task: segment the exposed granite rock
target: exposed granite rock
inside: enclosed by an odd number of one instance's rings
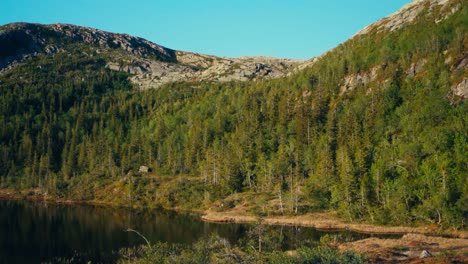
[[[344,81],[340,88],[340,94],[343,94],[356,88],[362,85],[363,86],[373,81],[377,78],[380,66],[375,66],[377,67],[374,67],[368,71],[356,74],[352,74],[345,76]]]
[[[468,64],[468,57],[466,56],[465,56],[451,67],[451,71],[461,70],[462,69],[466,69]]]
[[[452,89],[453,93],[458,96],[462,97],[463,99],[468,98],[468,78],[466,78],[454,87]]]
[[[257,80],[263,78],[277,78],[286,75],[289,69],[301,62],[293,60],[260,57],[222,58],[213,56],[178,51],[177,54],[178,63],[163,62],[150,59],[144,59],[137,56],[125,57],[116,57],[112,61],[107,63],[106,67],[112,70],[128,72],[133,75],[130,80],[140,89],[156,88],[168,83],[184,81],[220,81],[218,82]],[[114,62],[119,61],[119,63]]]
[[[176,62],[175,51],[156,44],[145,39],[124,34],[113,33],[87,27],[75,26],[77,25],[63,24],[59,23],[59,24],[46,25],[58,34],[67,36],[70,39],[76,42],[82,42],[108,48],[119,48],[138,56],[155,56],[158,60]]]
[[[414,0],[414,1],[406,5],[398,11],[366,27],[354,35],[353,37],[369,33],[373,31],[379,32],[387,30],[392,31],[396,30],[414,21],[422,10],[428,5],[432,8],[436,6],[442,6],[442,8],[446,8],[446,6],[449,2],[449,0]],[[435,22],[439,22],[447,18],[451,15],[455,13],[459,8],[454,7],[448,12],[444,12],[444,16],[440,18],[436,18]]]
[[[410,68],[405,71],[408,76],[409,77],[413,77],[422,71],[424,66],[427,62],[427,59],[423,59],[423,60],[411,64]]]
[[[444,6],[444,15],[438,19],[435,20],[435,24],[436,22],[437,24],[445,20],[451,16],[452,15],[456,13],[461,8],[461,4],[458,4],[452,7],[450,6]]]
[[[313,65],[329,52],[306,61],[260,57],[251,57],[229,58],[172,50],[156,44],[144,39],[123,34],[112,33],[91,28],[65,24],[57,24],[47,25],[24,23],[15,23],[0,27],[0,73],[14,67],[26,59],[42,54],[48,54],[52,56],[59,52],[68,52],[67,48],[77,43],[85,44],[87,51],[105,57],[106,67],[112,70],[126,72],[131,74],[130,80],[140,89],[156,88],[168,83],[184,81],[243,81],[276,78],[293,74]],[[373,32],[394,31],[412,22],[420,15],[425,15],[432,12],[434,22],[440,22],[461,9],[460,2],[445,0],[415,0],[397,12],[370,25],[356,34],[354,37]],[[341,94],[354,89],[361,85],[366,85],[377,79],[380,65],[368,70],[344,76],[340,89]],[[467,62],[466,56],[462,57],[448,53],[445,60],[451,71],[455,71],[466,68]],[[406,74],[411,77],[421,73],[427,60],[422,60],[413,64],[406,70]],[[461,83],[453,87],[453,93],[466,98],[466,79]]]
[[[374,32],[393,31],[403,27],[403,26],[412,22],[416,19],[421,12],[429,6],[429,10],[435,7],[440,7],[442,11],[440,13],[441,17],[436,18],[434,22],[438,23],[446,19],[461,9],[460,3],[454,6],[450,4],[450,0],[412,0],[414,1],[404,6],[398,11],[367,26],[352,36],[351,39]],[[290,71],[287,75],[291,75],[313,65],[328,53],[335,49],[334,47],[323,54],[299,64]]]
[[[144,39],[123,34],[117,34],[86,27],[82,27],[66,24],[55,24],[47,25],[28,23],[13,23],[0,27],[0,54],[0,71],[14,63],[19,62],[29,57],[39,54],[47,54],[51,55],[64,50],[63,47],[71,43],[84,43],[92,46],[107,49],[121,49],[138,56],[149,57],[162,61],[172,62],[176,62],[175,51],[171,50],[148,41]]]
[[[112,70],[126,72],[132,75],[130,79],[139,89],[156,88],[167,83],[185,81],[240,81],[255,80],[261,78],[275,78],[283,76],[303,61],[296,60],[261,57],[226,58],[181,51],[175,51],[161,46],[144,39],[123,34],[112,33],[91,28],[65,24],[55,24],[47,25],[23,23],[15,23],[6,25],[0,28],[0,72],[11,68],[27,58],[41,54],[53,55],[58,52],[67,52],[68,44],[82,43],[95,54],[107,55],[106,60],[106,67]]]
[[[423,250],[420,254],[420,256],[419,256],[421,259],[428,258],[432,257],[432,254],[427,250]]]

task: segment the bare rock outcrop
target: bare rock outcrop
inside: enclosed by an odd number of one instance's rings
[[[175,51],[156,44],[145,39],[124,34],[113,33],[92,28],[60,23],[56,24],[48,25],[48,27],[56,32],[60,35],[64,35],[75,42],[82,42],[106,48],[119,48],[135,55],[147,57],[152,56],[156,57],[158,60],[174,62],[176,61],[175,55]]]
[[[465,78],[464,80],[459,83],[454,87],[452,89],[453,93],[458,96],[463,98],[464,99],[468,98],[468,78]]]
[[[230,58],[173,50],[159,45],[145,39],[124,34],[113,33],[87,27],[83,27],[67,24],[56,24],[46,25],[26,23],[14,23],[0,27],[0,73],[14,67],[26,59],[42,54],[53,55],[60,52],[69,52],[81,43],[87,51],[104,58],[106,67],[115,71],[122,71],[130,74],[130,80],[140,89],[157,88],[172,82],[190,82],[207,81],[220,82],[270,79],[295,74],[317,63],[333,49],[319,56],[306,61],[263,57],[248,57]],[[451,16],[461,9],[461,0],[415,0],[407,5],[397,12],[370,25],[357,33],[352,37],[378,32],[395,31],[413,22],[420,16],[427,16],[437,24]],[[350,73],[344,77],[339,89],[341,94],[354,89],[359,86],[369,84],[378,78],[380,65],[363,71]],[[468,59],[449,53],[444,61],[449,65],[452,72],[465,69]],[[414,77],[423,72],[427,60],[420,60],[412,64],[405,72],[408,77]],[[453,94],[466,98],[466,82],[464,81],[453,87]]]
[[[220,82],[258,80],[263,78],[267,79],[276,78],[286,75],[290,69],[301,62],[297,60],[280,59],[263,57],[252,57],[228,58],[178,51],[177,54],[177,63],[165,62],[147,58],[143,58],[136,56],[118,56],[113,58],[113,60],[107,63],[106,67],[112,70],[119,71],[123,71],[132,74],[130,80],[140,89],[157,88],[165,84],[176,82],[216,81]]]
[[[239,81],[256,80],[262,78],[276,78],[286,75],[289,70],[302,62],[298,60],[282,59],[263,57],[226,58],[200,54],[191,52],[175,51],[156,44],[142,38],[132,36],[125,34],[112,33],[87,27],[83,27],[67,24],[56,24],[46,25],[26,23],[14,23],[0,27],[0,72],[10,69],[28,58],[42,54],[53,55],[59,52],[72,52],[66,49],[75,49],[74,44],[83,44],[87,50],[105,57],[106,67],[115,71],[121,71],[131,74],[130,80],[140,89],[156,88],[168,83],[186,81]]]
[[[344,77],[343,83],[340,88],[340,94],[343,94],[356,88],[360,86],[364,86],[373,81],[377,78],[380,66],[375,66],[377,67],[374,67],[368,71],[363,72],[356,74],[350,74]]]
[[[440,6],[444,9],[449,2],[449,0],[414,0],[414,1],[406,5],[398,11],[366,27],[354,35],[353,37],[369,33],[373,31],[379,32],[387,30],[389,31],[393,31],[403,27],[403,26],[412,22],[417,18],[421,11],[422,11],[429,5],[430,9],[436,6]],[[449,12],[444,12],[443,17],[437,18],[435,22],[439,22],[446,18],[457,11],[457,7],[453,7]]]
[[[410,68],[405,71],[408,77],[413,77],[415,76],[423,70],[423,68],[427,62],[427,59],[424,59],[417,62],[411,64]]]
[[[30,23],[13,23],[0,27],[0,67],[0,71],[10,66],[27,58],[42,54],[52,55],[58,52],[65,51],[67,45],[75,43],[82,43],[98,49],[108,50],[117,49],[125,51],[136,56],[153,58],[160,61],[172,62],[176,62],[175,51],[161,46],[141,38],[131,36],[124,34],[117,34],[91,28],[65,24],[56,24],[46,25]]]

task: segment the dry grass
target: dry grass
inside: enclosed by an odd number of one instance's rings
[[[370,263],[390,262],[393,263],[397,262],[432,263],[468,263],[466,257],[468,253],[468,232],[464,231],[447,231],[443,234],[458,238],[446,238],[438,236],[429,236],[437,233],[437,229],[433,227],[383,226],[359,223],[348,223],[344,222],[338,218],[335,212],[331,212],[311,213],[303,215],[293,216],[271,216],[259,217],[255,216],[250,213],[250,207],[241,202],[233,208],[223,212],[219,212],[208,209],[202,217],[203,220],[212,222],[245,223],[257,222],[261,221],[266,224],[281,225],[308,226],[323,230],[349,230],[366,233],[385,234],[405,234],[401,239],[388,239],[370,238],[348,243],[337,245],[341,251],[350,251],[367,254]],[[419,259],[422,250],[428,250],[436,257],[425,259]]]
[[[241,207],[237,206],[231,210],[223,212],[216,212],[209,210],[205,211],[205,215],[201,218],[206,221],[217,222],[251,222],[262,221],[267,224],[278,225],[308,226],[323,230],[350,230],[363,233],[384,234],[404,234],[413,233],[431,235],[436,235],[438,231],[436,228],[428,226],[424,227],[392,226],[383,226],[360,223],[350,223],[344,222],[338,218],[334,212],[311,213],[302,215],[292,216],[275,216],[259,217],[253,216]],[[458,238],[467,239],[468,237],[468,232],[460,230],[454,230],[450,231],[446,231],[442,234]]]
[[[385,261],[399,261],[406,262],[415,261],[415,263],[466,263],[468,260],[465,256],[468,252],[468,239],[448,238],[429,236],[418,234],[407,234],[399,239],[390,239],[370,238],[342,244],[337,247],[342,251],[351,251],[361,253],[365,253],[372,260],[376,262]],[[419,257],[423,250],[428,250],[434,257],[426,259],[423,262]]]
[[[341,251],[350,251],[367,254],[371,263],[388,262],[396,263],[394,262],[435,263],[468,263],[468,240],[466,231],[453,231],[445,233],[458,238],[448,238],[429,235],[437,232],[433,228],[417,227],[391,226],[380,226],[367,224],[353,223],[346,223],[339,220],[333,212],[317,213],[313,213],[297,216],[281,216],[257,217],[250,214],[241,206],[237,206],[231,210],[224,212],[215,212],[208,209],[202,217],[203,220],[212,222],[247,223],[262,221],[264,223],[275,225],[283,225],[308,226],[323,230],[351,230],[364,233],[393,234],[405,234],[401,239],[390,239],[370,238],[348,243],[337,245]],[[422,250],[429,250],[435,257],[423,260],[418,257]]]

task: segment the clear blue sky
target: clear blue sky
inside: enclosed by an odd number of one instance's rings
[[[60,22],[92,27],[109,31],[139,36],[169,48],[230,57],[236,57],[246,55],[260,55],[291,58],[306,59],[319,55],[342,42],[367,25],[396,11],[412,0],[320,0],[156,0],[0,0],[0,25],[15,22],[33,22],[46,24]]]

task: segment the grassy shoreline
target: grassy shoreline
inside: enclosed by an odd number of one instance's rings
[[[424,227],[392,226],[386,226],[361,223],[349,223],[341,220],[334,216],[332,212],[316,213],[310,213],[302,215],[292,216],[281,216],[257,217],[252,215],[235,212],[221,212],[205,211],[205,214],[201,217],[203,221],[214,222],[241,223],[256,222],[260,222],[271,225],[287,225],[296,226],[313,227],[317,229],[326,231],[331,230],[347,230],[369,234],[406,234],[410,233],[434,236],[447,236],[455,238],[468,239],[468,232],[461,230],[445,230],[441,231],[436,228],[432,228],[428,226]]]
[[[401,257],[405,261],[417,259],[421,250],[429,249],[436,256],[446,258],[455,256],[459,260],[465,261],[468,254],[468,232],[463,230],[440,230],[428,227],[383,226],[361,223],[350,223],[342,221],[332,212],[310,213],[294,216],[256,216],[240,208],[235,208],[222,212],[214,211],[210,209],[206,210],[175,208],[163,208],[171,211],[198,213],[202,221],[222,223],[259,223],[269,225],[286,225],[310,227],[325,231],[338,230],[349,230],[369,234],[403,234],[401,238],[391,238],[387,239],[377,238],[370,238],[344,243],[333,244],[340,252],[355,252],[369,256],[369,260],[401,261]],[[17,191],[9,189],[0,189],[0,200],[17,200],[40,201],[62,204],[82,204],[134,208],[128,205],[96,200],[81,200],[63,199],[48,195],[44,195],[34,190]]]
[[[168,208],[164,207],[162,209],[180,212],[188,212],[200,214],[200,219],[207,222],[224,223],[260,223],[271,225],[278,225],[297,226],[312,227],[322,231],[343,230],[348,230],[361,233],[370,234],[406,234],[411,233],[432,236],[440,236],[464,239],[468,239],[468,231],[462,230],[441,230],[433,226],[388,226],[351,222],[346,222],[338,218],[334,212],[327,212],[309,213],[292,216],[257,216],[244,210],[235,208],[231,210],[218,212],[210,209],[206,210],[196,209],[188,209],[176,207]],[[129,208],[141,208],[130,205],[97,200],[81,200],[65,199],[39,194],[35,194],[33,190],[22,191],[19,193],[9,189],[0,189],[0,200],[18,200],[41,201],[53,202],[60,204],[83,204]]]

